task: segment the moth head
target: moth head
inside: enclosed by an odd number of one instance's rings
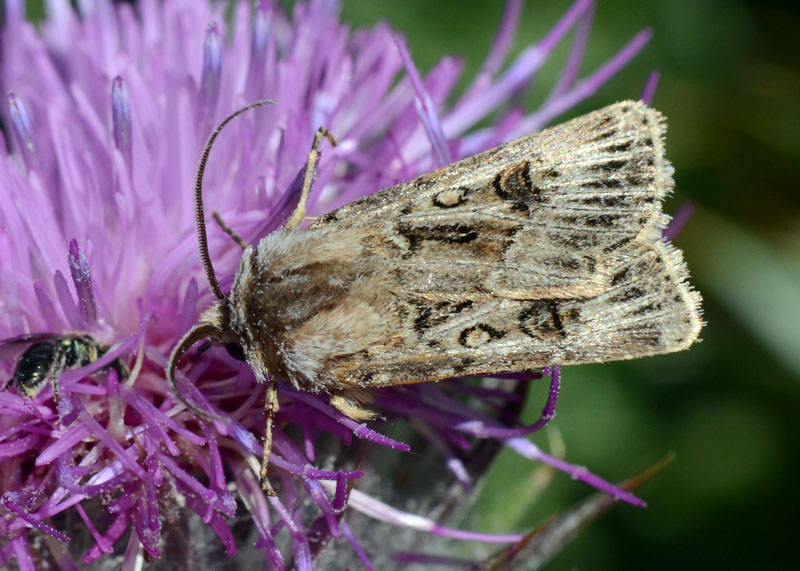
[[[236,358],[240,355],[244,357],[238,341],[229,329],[224,326],[224,322],[221,318],[219,309],[223,305],[224,300],[215,303],[201,315],[200,323],[189,330],[174,348],[170,356],[166,369],[166,377],[172,393],[189,409],[199,415],[207,418],[213,416],[194,405],[185,397],[178,387],[175,380],[175,369],[183,356],[197,341],[208,340],[214,343],[224,345],[230,354]]]
[[[240,341],[229,325],[228,297],[223,294],[214,271],[208,248],[208,241],[205,226],[205,216],[202,198],[202,185],[205,168],[210,152],[217,137],[223,129],[230,121],[249,110],[274,103],[272,100],[262,100],[247,105],[230,114],[216,127],[207,140],[198,163],[195,180],[194,194],[195,218],[201,262],[210,288],[217,299],[202,315],[199,323],[187,332],[172,351],[166,369],[166,377],[172,393],[188,408],[197,414],[207,418],[214,416],[190,403],[179,390],[175,381],[175,370],[180,360],[189,348],[197,342],[204,339],[224,345],[230,354],[239,360],[244,360],[244,353],[241,347]],[[239,243],[244,245],[234,233],[230,232]]]

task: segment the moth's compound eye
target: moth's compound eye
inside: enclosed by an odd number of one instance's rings
[[[247,361],[241,346],[235,343],[226,343],[225,348],[229,355],[235,359],[241,361]]]

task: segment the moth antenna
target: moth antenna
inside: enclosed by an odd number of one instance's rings
[[[183,405],[196,414],[204,418],[222,420],[221,417],[216,416],[198,408],[189,401],[182,393],[178,387],[175,378],[175,370],[180,360],[187,350],[199,340],[209,338],[217,329],[212,325],[205,324],[195,326],[187,332],[173,350],[170,356],[166,369],[166,377],[170,389],[172,393]]]
[[[222,300],[224,297],[214,272],[213,266],[209,255],[202,197],[202,185],[205,168],[211,149],[217,137],[225,126],[236,117],[254,108],[276,103],[274,100],[259,100],[241,108],[227,116],[213,131],[207,140],[197,166],[194,191],[195,207],[195,216],[200,256],[204,271],[211,290],[218,299]]]

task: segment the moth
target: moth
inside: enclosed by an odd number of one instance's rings
[[[194,410],[175,386],[175,369],[184,352],[198,340],[205,339],[239,349],[258,380],[267,384],[265,407],[267,420],[261,476],[265,490],[272,492],[266,479],[273,421],[278,408],[277,379],[304,391],[330,394],[330,404],[354,420],[370,419],[370,389],[461,376],[528,370],[552,364],[602,363],[688,349],[701,330],[700,295],[687,284],[688,273],[680,251],[661,238],[668,219],[660,205],[673,186],[673,170],[664,153],[665,119],[643,102],[622,102],[511,142],[340,207],[301,229],[322,138],[333,139],[323,127],[317,133],[306,163],[300,202],[283,227],[250,246],[218,219],[222,227],[244,248],[231,290],[223,295],[208,254],[201,194],[203,170],[214,139],[228,121],[261,101],[231,114],[209,138],[198,167],[195,201],[201,260],[211,288],[217,299],[172,351],[166,375],[177,398]]]
[[[38,333],[21,335],[0,341],[0,355],[5,359],[8,355],[22,351],[19,355],[12,376],[1,389],[5,390],[11,383],[15,385],[22,394],[30,398],[37,397],[49,378],[52,386],[54,398],[58,398],[58,379],[64,370],[74,369],[88,365],[100,358],[108,351],[108,347],[89,334],[76,332],[61,335],[50,333]],[[117,358],[108,366],[115,369],[120,379],[127,375],[127,367]]]

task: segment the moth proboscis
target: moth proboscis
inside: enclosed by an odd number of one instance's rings
[[[691,346],[702,327],[700,296],[687,285],[688,272],[680,252],[661,237],[669,218],[661,211],[661,201],[673,187],[672,169],[664,154],[665,125],[661,114],[640,102],[622,102],[514,141],[340,207],[300,230],[322,138],[331,136],[319,129],[307,159],[300,202],[285,225],[251,247],[226,226],[222,227],[245,249],[229,294],[222,294],[208,253],[201,193],[203,170],[214,139],[227,122],[248,109],[270,102],[256,102],[228,116],[209,138],[199,164],[195,189],[196,217],[201,257],[208,282],[217,299],[172,351],[166,373],[174,393],[186,406],[208,417],[182,396],[173,379],[175,367],[188,348],[202,338],[239,347],[258,381],[268,383],[265,405],[267,419],[261,473],[263,489],[273,494],[267,478],[273,421],[279,405],[276,379],[282,379],[301,391],[329,393],[331,405],[352,419],[371,419],[369,389],[462,376],[528,370],[554,364],[597,363],[674,352]]]

